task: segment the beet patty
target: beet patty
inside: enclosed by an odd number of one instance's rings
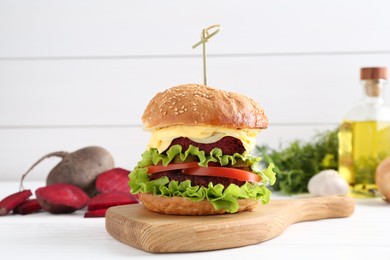
[[[245,149],[242,143],[239,139],[233,137],[227,136],[216,142],[208,144],[200,143],[195,142],[189,139],[190,138],[181,137],[174,139],[170,145],[167,149],[167,150],[172,146],[178,144],[182,146],[182,150],[185,151],[189,148],[190,144],[199,148],[199,150],[205,151],[206,154],[209,154],[212,149],[215,148],[220,148],[224,154],[228,155],[232,155],[236,153],[242,154],[245,150]]]

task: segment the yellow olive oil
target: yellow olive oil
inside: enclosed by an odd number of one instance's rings
[[[342,122],[339,132],[339,171],[341,176],[351,185],[352,191],[352,195],[366,197],[377,196],[377,189],[375,183],[375,173],[377,165],[386,157],[390,155],[390,122],[376,121],[347,121]]]

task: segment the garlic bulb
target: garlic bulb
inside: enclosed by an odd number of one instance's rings
[[[315,196],[339,195],[344,195],[348,194],[349,190],[349,186],[347,182],[341,177],[337,171],[333,170],[323,170],[311,178],[308,183],[308,187],[309,193]]]

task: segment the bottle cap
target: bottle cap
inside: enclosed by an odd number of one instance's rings
[[[387,81],[388,76],[386,67],[365,67],[360,69],[360,76],[361,80],[380,79],[386,79]]]

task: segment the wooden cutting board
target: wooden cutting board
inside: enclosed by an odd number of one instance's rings
[[[350,216],[354,210],[354,200],[349,197],[329,196],[323,197],[283,200],[275,200],[266,205],[259,205],[254,211],[235,214],[230,214],[207,216],[181,216],[167,215],[150,212],[140,204],[112,207],[107,211],[105,219],[106,230],[111,236],[125,244],[149,252],[159,253],[166,252],[183,252],[204,251],[245,246],[259,243],[278,236],[290,225],[298,222]]]

